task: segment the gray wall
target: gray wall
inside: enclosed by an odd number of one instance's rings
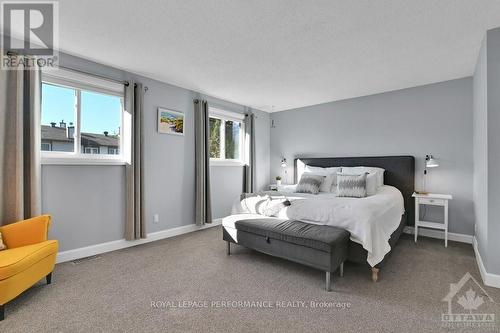
[[[488,244],[488,150],[487,137],[488,119],[487,115],[488,111],[487,102],[487,65],[486,36],[482,44],[475,70],[473,81],[473,96],[474,100],[473,107],[473,149],[474,163],[473,186],[473,192],[475,219],[475,235],[478,245],[478,249],[485,265],[488,266],[487,248]]]
[[[144,98],[145,146],[145,216],[148,233],[185,225],[193,224],[195,219],[194,150],[194,137],[193,98],[207,98],[210,103],[231,111],[243,113],[246,109],[242,106],[206,96],[184,89],[64,54],[61,54],[61,63],[67,66],[120,79],[140,81],[149,88]],[[54,223],[50,235],[60,241],[61,251],[122,239],[124,234],[124,209],[125,195],[124,166],[93,166],[43,165],[42,170],[42,208],[44,212],[52,214]],[[243,186],[243,167],[211,167],[212,189],[214,219],[230,214],[230,206],[236,196],[240,194]],[[255,110],[257,117],[256,132],[267,134],[256,136],[257,142],[258,175],[260,187],[269,179],[269,114]],[[183,112],[185,116],[185,137],[157,134],[156,117],[159,106]],[[153,223],[154,214],[160,214],[160,220],[158,224]]]
[[[424,156],[431,153],[439,160],[441,166],[428,172],[427,189],[432,192],[453,194],[454,198],[450,203],[450,232],[472,235],[474,230],[474,222],[472,196],[472,176],[473,172],[472,149],[472,77],[413,88],[279,112],[271,114],[271,120],[274,120],[275,128],[271,129],[271,177],[282,174],[280,159],[282,155],[289,161],[288,174],[291,182],[293,173],[293,158],[303,156],[315,157],[389,155],[412,155],[416,157],[416,189],[421,188]]]
[[[500,245],[499,241],[500,233],[500,225],[499,221],[500,211],[500,180],[496,172],[500,167],[500,39],[500,28],[488,31],[482,45],[478,59],[474,76],[474,156],[475,160],[474,177],[474,196],[476,220],[476,237],[482,260],[488,273],[500,274]]]
[[[500,28],[488,31],[487,35],[488,71],[487,77],[488,93],[488,202],[489,223],[488,232],[488,268],[490,273],[496,274],[500,274],[500,241],[500,179],[497,172],[500,168]]]

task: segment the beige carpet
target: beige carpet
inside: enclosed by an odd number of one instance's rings
[[[406,234],[400,241],[389,262],[381,272],[380,282],[372,284],[368,269],[346,264],[344,278],[334,277],[334,292],[324,292],[324,273],[236,246],[231,256],[226,256],[226,245],[221,239],[221,229],[218,227],[102,255],[99,259],[85,261],[78,264],[66,263],[57,265],[50,287],[40,283],[7,305],[6,318],[0,325],[0,332],[226,332],[380,332],[495,331],[495,329],[446,329],[442,327],[441,315],[447,311],[447,303],[441,301],[448,294],[450,283],[458,282],[467,271],[481,282],[471,245],[451,242],[445,249],[442,241],[423,238],[416,244]],[[485,304],[480,309],[482,313],[494,312],[500,318],[500,310],[498,304],[488,302],[484,296]],[[500,301],[500,289],[484,288],[495,301]],[[327,308],[311,307],[311,301],[332,307]],[[188,308],[168,308],[166,304],[183,306]],[[231,308],[221,308],[223,301],[237,301],[225,304]],[[191,301],[199,301],[198,308],[192,308]],[[154,301],[162,308],[151,308]],[[303,304],[308,307],[291,307]],[[237,302],[249,301],[238,306]]]

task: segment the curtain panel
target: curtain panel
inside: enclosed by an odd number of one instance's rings
[[[256,169],[255,164],[255,114],[246,114],[245,119],[245,145],[246,151],[245,176],[245,180],[244,189],[245,193],[253,193],[255,190],[255,173]]]
[[[127,143],[123,150],[130,153],[126,158],[126,215],[125,236],[126,240],[131,240],[143,238],[147,236],[146,231],[144,211],[144,174],[143,167],[144,163],[143,148],[143,106],[144,92],[142,84],[130,82],[129,86],[125,88],[125,113],[124,126],[129,128],[131,135],[130,142]]]
[[[196,196],[195,200],[196,218],[196,225],[203,225],[212,222],[211,195],[210,190],[210,162],[209,139],[209,113],[207,101],[199,100],[194,100],[195,135],[195,188]]]
[[[41,214],[41,167],[40,163],[41,135],[40,125],[41,119],[41,74],[40,69],[25,69],[21,67],[14,70],[0,70],[0,203],[0,226],[36,216]]]

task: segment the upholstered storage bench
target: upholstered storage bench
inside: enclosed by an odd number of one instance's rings
[[[227,241],[227,254],[230,255],[230,243],[235,243],[260,252],[292,261],[318,269],[326,272],[326,290],[331,291],[331,273],[338,269],[341,277],[343,273],[343,263],[347,257],[348,249],[349,233],[342,229],[329,226],[317,225],[296,221],[273,218],[257,218],[245,219],[242,215],[242,219],[237,220],[233,224],[223,223],[223,240]]]

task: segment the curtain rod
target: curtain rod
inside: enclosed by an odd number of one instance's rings
[[[98,74],[77,69],[61,65],[57,67],[60,68],[71,71],[83,74],[89,75],[100,78],[106,80],[122,84],[128,87],[130,83],[127,81],[118,80],[107,76],[105,76]],[[11,51],[7,51],[7,56],[18,56],[19,54],[15,52]]]

